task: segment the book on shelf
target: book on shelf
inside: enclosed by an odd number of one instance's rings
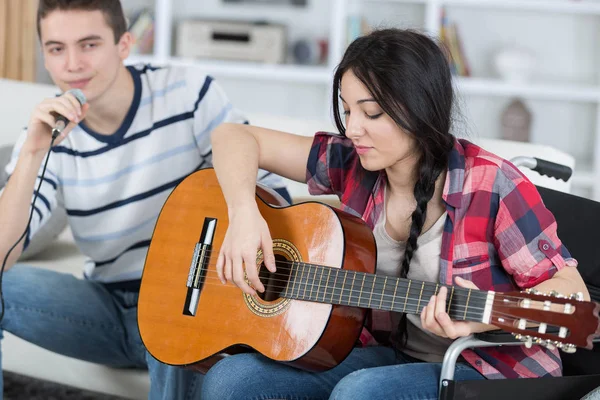
[[[458,76],[471,76],[470,68],[464,51],[464,47],[460,36],[457,24],[449,22],[444,9],[442,9],[440,33],[440,40],[444,48],[452,73]]]
[[[131,51],[134,54],[148,54],[152,53],[154,42],[154,26],[155,26],[153,14],[149,9],[142,9],[133,15],[129,28],[129,32],[132,34],[134,41]]]

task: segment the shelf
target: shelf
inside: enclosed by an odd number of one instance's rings
[[[192,66],[200,68],[217,77],[260,79],[274,81],[320,84],[329,84],[332,79],[332,73],[327,66],[306,66],[282,64],[264,64],[247,62],[193,59],[173,57],[161,60],[152,56],[140,55],[132,55],[125,61],[129,64],[142,63],[149,63],[161,65],[167,64],[179,66]],[[588,102],[600,102],[600,88],[580,85],[550,84],[516,84],[495,79],[463,77],[457,77],[456,80],[460,93],[467,94],[502,96],[520,96],[548,100],[554,100]]]
[[[413,4],[433,4],[443,6],[466,6],[474,8],[488,8],[538,11],[578,14],[600,14],[600,3],[594,1],[586,0],[575,1],[563,0],[364,0],[367,2],[389,2]]]
[[[543,84],[539,83],[523,84],[513,83],[495,79],[463,77],[456,77],[457,88],[461,94],[467,94],[501,96],[519,96],[536,99],[547,100],[587,102],[595,103],[600,101],[600,87],[590,86],[562,84]]]
[[[600,14],[600,3],[589,1],[548,0],[442,0],[441,3],[447,5],[467,6],[471,7],[504,9],[523,10],[542,11],[563,13],[584,14]]]
[[[327,84],[331,82],[333,74],[329,67],[325,66],[307,66],[283,64],[266,64],[238,61],[227,61],[194,59],[175,57],[168,58],[165,60],[158,59],[152,56],[140,55],[132,55],[126,61],[127,64],[143,63],[149,63],[160,65],[191,66],[201,68],[209,74],[219,77],[259,79],[273,81],[280,81],[300,83]]]

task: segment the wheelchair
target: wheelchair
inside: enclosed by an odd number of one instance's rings
[[[578,349],[573,353],[560,352],[563,363],[563,377],[462,381],[453,381],[455,365],[462,351],[468,348],[523,345],[522,341],[515,339],[511,333],[493,331],[468,336],[455,340],[446,353],[443,361],[440,382],[439,400],[450,400],[484,399],[489,400],[525,399],[530,400],[553,400],[580,399],[600,387],[600,337],[595,337],[593,350]],[[600,202],[538,186],[538,190],[546,207],[553,213],[557,222],[558,236],[574,258],[579,262],[578,269],[588,289],[593,301],[600,302],[600,238],[595,235],[595,230],[600,228]],[[547,161],[531,157],[517,157],[510,160],[517,166],[524,166],[541,174],[567,181],[572,173],[571,168]],[[600,393],[595,393],[588,398],[600,399]]]

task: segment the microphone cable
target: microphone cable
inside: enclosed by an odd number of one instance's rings
[[[0,324],[2,321],[4,316],[5,310],[5,305],[3,295],[2,286],[3,276],[6,264],[9,257],[12,252],[26,235],[30,225],[32,218],[34,210],[34,206],[41,188],[50,156],[51,151],[54,143],[60,132],[53,128],[52,137],[49,149],[47,153],[39,183],[32,202],[31,207],[29,218],[24,230],[24,231],[16,242],[12,246],[9,250],[4,258],[0,271],[0,303],[1,307],[0,314]]]

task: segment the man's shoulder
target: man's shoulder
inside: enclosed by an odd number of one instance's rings
[[[150,64],[138,64],[131,67],[144,78],[142,79],[149,82],[153,85],[153,90],[160,89],[163,85],[165,87],[176,84],[183,85],[185,84],[187,88],[204,85],[207,79],[213,79],[206,72],[199,68],[188,66],[181,66],[169,65],[161,66]]]

